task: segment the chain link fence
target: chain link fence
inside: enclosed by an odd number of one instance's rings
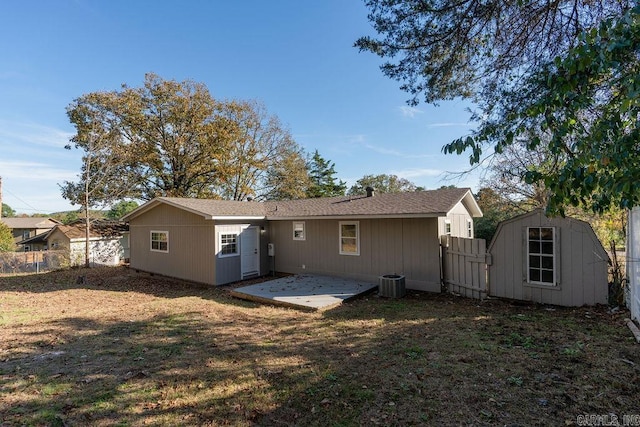
[[[59,269],[69,267],[69,251],[59,250],[46,250],[48,251],[28,252],[0,252],[0,274],[31,273],[45,272]]]

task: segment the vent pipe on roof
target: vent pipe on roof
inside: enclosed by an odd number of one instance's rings
[[[367,196],[368,197],[373,197],[374,195],[374,188],[370,186],[369,186],[365,188]]]

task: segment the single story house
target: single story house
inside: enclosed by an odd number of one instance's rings
[[[128,257],[128,227],[126,223],[110,221],[96,221],[91,224],[89,240],[90,250],[90,261],[92,265],[118,265]],[[84,223],[78,222],[67,225],[57,225],[44,236],[47,246],[51,250],[63,250],[68,251],[70,265],[81,265],[85,264],[86,242],[86,228]]]
[[[440,292],[440,256],[439,235],[449,221],[448,231],[452,236],[473,234],[473,218],[483,215],[470,189],[446,188],[440,190],[379,194],[369,193],[365,196],[348,196],[280,201],[232,201],[163,197],[155,198],[122,218],[129,223],[131,253],[130,266],[135,269],[213,285],[220,285],[276,271],[291,273],[310,273],[345,277],[376,282],[381,274],[401,274],[406,277],[406,288]]]
[[[538,210],[515,217],[500,223],[488,249],[490,254],[489,269],[489,295],[498,297],[564,306],[578,306],[608,303],[608,255],[589,224],[577,219],[566,217],[547,217],[543,210]]]
[[[51,218],[37,217],[16,217],[6,218],[2,217],[0,220],[11,230],[16,244],[20,250],[29,251],[36,251],[46,249],[45,243],[41,240],[36,240],[29,244],[22,244],[23,241],[38,236],[43,235],[62,222]]]

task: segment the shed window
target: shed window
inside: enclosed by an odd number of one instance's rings
[[[305,232],[305,222],[293,222],[293,240],[304,240],[306,239]]]
[[[467,236],[468,238],[472,238],[473,236],[473,224],[471,219],[467,219],[466,221],[467,227]]]
[[[550,285],[555,285],[556,281],[556,266],[555,229],[552,227],[530,227],[527,229],[528,239],[528,257],[527,280],[529,283]]]
[[[233,256],[238,255],[238,233],[225,233],[224,234],[220,234],[219,247],[220,248],[219,255],[221,257]]]
[[[168,244],[169,240],[168,235],[168,231],[151,231],[151,251],[164,252],[168,252]]]
[[[451,220],[447,219],[445,219],[444,222],[444,232],[446,235],[450,235],[451,233]]]
[[[340,254],[345,255],[359,255],[359,222],[346,222],[342,221],[339,223],[340,231]]]

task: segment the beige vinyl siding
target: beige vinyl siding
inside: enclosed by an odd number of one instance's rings
[[[292,221],[270,221],[270,237],[275,246],[275,261],[276,271],[292,273],[312,273],[348,277],[377,283],[379,276],[385,274],[402,274],[406,276],[406,284],[408,288],[436,292],[440,292],[439,245],[436,235],[438,224],[436,217],[423,219],[358,219],[359,226],[360,250],[359,255],[340,255],[339,238],[339,220],[305,220],[306,240],[293,240],[291,231],[293,226]]]
[[[199,216],[165,204],[161,204],[130,221],[130,266],[135,269],[208,284],[215,284],[215,221],[207,220]],[[169,231],[168,253],[151,251],[150,244],[150,235],[152,231]]]
[[[57,250],[62,249],[70,249],[70,242],[68,237],[58,229],[55,229],[47,238],[47,244],[49,248]],[[53,247],[54,243],[56,243],[56,247]]]
[[[530,301],[541,303],[568,306],[607,304],[607,255],[590,226],[584,222],[569,218],[547,218],[540,210],[502,223],[489,247],[492,261],[489,271],[489,287],[491,296]],[[548,285],[527,283],[527,227],[554,227],[556,235],[555,253],[556,285]]]
[[[445,229],[445,222],[446,220],[450,221],[451,227],[451,237],[458,237],[469,238],[467,228],[467,220],[470,220],[472,224],[472,239],[474,235],[473,224],[473,219],[468,210],[467,210],[462,202],[458,202],[449,212],[446,217],[438,217],[438,235],[441,236],[446,234]]]
[[[236,224],[231,225],[217,225],[215,242],[216,246],[215,252],[216,274],[216,284],[219,285],[241,280],[241,264],[240,241],[240,234],[242,230],[242,225]],[[236,235],[236,254],[232,255],[221,255],[222,248],[220,246],[221,235],[232,235]]]

